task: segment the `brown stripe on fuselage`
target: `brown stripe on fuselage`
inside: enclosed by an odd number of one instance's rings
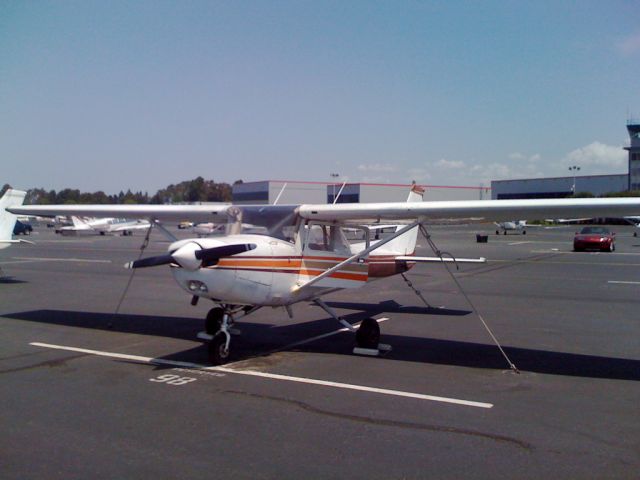
[[[391,276],[405,272],[412,268],[415,264],[415,262],[400,260],[396,260],[394,255],[388,255],[382,256],[369,256],[369,267],[368,272],[370,278],[381,278]]]

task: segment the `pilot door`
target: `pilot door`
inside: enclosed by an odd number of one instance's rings
[[[234,289],[241,297],[254,298],[256,304],[266,303],[270,301],[273,279],[273,245],[266,242],[262,243],[253,251],[254,255],[240,256],[230,257],[229,261],[233,262],[236,277],[234,284]]]
[[[345,236],[341,226],[318,222],[308,222],[301,227],[302,253],[298,280],[298,284],[302,285],[352,256],[351,246]],[[352,288],[360,286],[368,280],[368,260],[360,259],[341,268],[329,276],[317,282],[314,286],[325,288]]]

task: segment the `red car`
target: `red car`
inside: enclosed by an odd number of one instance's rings
[[[575,234],[573,245],[574,251],[580,251],[588,249],[593,249],[612,252],[615,250],[615,233],[612,233],[608,228],[591,226],[589,227],[584,227],[580,232]]]

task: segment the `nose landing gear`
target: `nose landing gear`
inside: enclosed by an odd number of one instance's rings
[[[230,345],[232,334],[240,334],[240,332],[232,328],[235,317],[243,317],[259,309],[261,307],[251,306],[222,305],[212,308],[208,313],[205,320],[205,331],[198,334],[198,338],[206,341],[210,363],[214,365],[221,365],[229,361],[231,356]]]

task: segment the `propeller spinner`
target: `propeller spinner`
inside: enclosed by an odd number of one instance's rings
[[[190,242],[170,253],[153,257],[149,257],[126,263],[124,268],[139,268],[163,265],[172,263],[176,263],[187,270],[194,271],[199,268],[209,266],[214,264],[221,258],[231,256],[255,249],[257,244],[238,244],[226,245],[203,249],[200,245],[195,242]]]

